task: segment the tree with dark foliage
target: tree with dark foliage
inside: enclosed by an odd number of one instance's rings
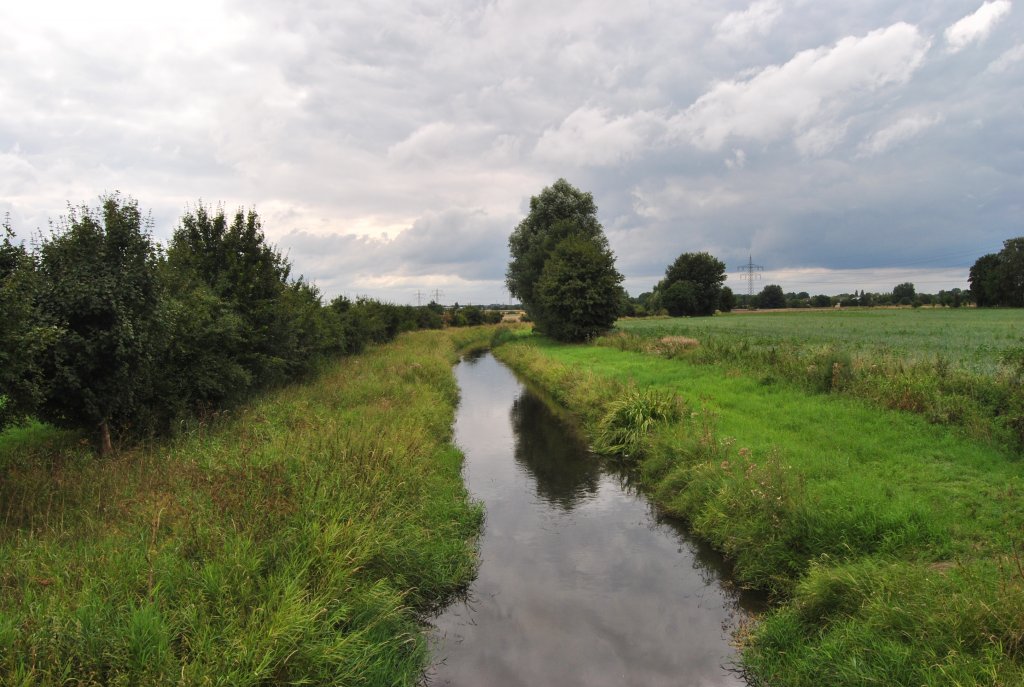
[[[135,201],[116,194],[103,198],[100,209],[84,207],[71,211],[65,225],[42,244],[39,257],[41,318],[55,330],[55,338],[43,356],[43,371],[47,386],[39,415],[56,425],[94,428],[100,454],[111,451],[111,430],[126,428],[144,419],[155,370],[156,353],[160,344],[160,325],[157,315],[161,297],[157,251]]]
[[[665,276],[654,289],[660,307],[665,308],[671,316],[711,316],[720,305],[723,285],[726,277],[724,263],[706,252],[682,253],[666,270]]]
[[[605,287],[609,282],[620,283],[623,277],[614,268],[614,259],[601,226],[596,217],[596,207],[591,194],[580,191],[562,178],[530,199],[530,211],[514,230],[509,239],[511,259],[505,280],[512,296],[520,300],[539,331],[567,340],[578,340],[580,336],[592,336],[598,329],[611,327],[618,313],[618,290],[607,294]],[[580,275],[586,273],[598,278],[587,293],[580,291]],[[570,256],[586,261],[577,266],[569,265]],[[560,257],[549,270],[548,263],[557,252]],[[558,302],[559,297],[571,298],[573,302]],[[604,270],[599,277],[593,271],[599,267]],[[590,243],[590,248],[584,248],[582,243]]]

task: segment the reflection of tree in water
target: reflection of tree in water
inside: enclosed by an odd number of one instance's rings
[[[515,439],[514,453],[516,462],[525,467],[535,479],[538,495],[545,500],[566,510],[571,510],[583,499],[597,492],[601,471],[600,459],[589,453],[586,445],[575,434],[573,430],[558,419],[539,397],[525,390],[512,404],[511,418]]]
[[[461,361],[471,367],[475,365],[486,357],[490,352],[484,348],[480,350],[474,350],[467,353],[462,356]]]

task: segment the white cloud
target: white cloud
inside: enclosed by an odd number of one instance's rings
[[[846,137],[848,122],[837,123],[829,122],[806,130],[797,137],[794,143],[799,153],[805,157],[820,157],[829,153]]]
[[[726,159],[725,162],[726,167],[730,169],[741,169],[745,167],[746,163],[746,154],[744,150],[740,149],[734,149],[732,157]]]
[[[921,64],[931,43],[916,27],[905,23],[898,23],[860,37],[845,37],[833,46],[803,51],[784,64],[767,67],[748,79],[718,83],[675,119],[673,126],[676,132],[703,150],[718,150],[730,138],[744,138],[767,143],[791,135],[798,135],[818,124],[817,118],[885,86],[906,83]]]
[[[942,115],[934,115],[930,116],[918,114],[904,117],[889,125],[877,131],[863,141],[859,147],[860,154],[864,156],[872,156],[886,152],[896,145],[919,135],[926,130],[942,121]]]
[[[742,203],[745,199],[743,194],[712,177],[701,179],[669,179],[657,190],[636,189],[632,190],[634,211],[639,215],[650,219],[669,220],[683,216],[711,212]]]
[[[995,24],[1010,12],[1012,5],[1009,0],[992,0],[985,3],[973,13],[962,18],[947,28],[945,32],[949,52],[958,52],[972,42],[983,41],[988,35]]]
[[[489,133],[491,127],[475,124],[465,124],[459,125],[444,121],[436,121],[419,127],[403,140],[389,147],[388,158],[403,163],[432,163],[440,159],[450,158],[474,147],[480,137]]]
[[[558,127],[545,130],[536,146],[535,153],[540,159],[564,164],[601,166],[616,164],[635,155],[647,142],[658,123],[655,116],[642,112],[620,117],[610,117],[606,111],[600,108],[582,107],[569,114]]]
[[[730,45],[739,45],[755,36],[766,35],[771,29],[782,12],[782,8],[777,0],[759,0],[749,6],[746,10],[728,13],[715,27],[715,35],[716,39]]]
[[[987,72],[995,74],[1000,74],[1005,72],[1018,62],[1024,61],[1024,44],[1019,44],[1003,52],[1000,57],[990,63],[986,70]]]

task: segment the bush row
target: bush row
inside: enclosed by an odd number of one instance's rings
[[[185,420],[234,404],[251,393],[297,379],[313,370],[325,356],[358,352],[368,344],[389,341],[402,331],[443,326],[441,308],[399,306],[362,298],[353,302],[341,296],[326,305],[317,287],[301,278],[292,279],[290,262],[266,241],[257,212],[240,209],[232,215],[200,204],[184,215],[166,248],[151,238],[151,220],[143,216],[135,200],[115,194],[103,198],[100,207],[76,207],[30,250],[14,243],[9,221],[0,250],[0,423],[0,428],[32,415],[60,426],[93,431],[100,452],[110,451],[112,438],[168,433]]]

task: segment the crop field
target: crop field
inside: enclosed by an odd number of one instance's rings
[[[1008,349],[1024,345],[1024,311],[1017,309],[921,308],[917,309],[849,309],[838,311],[800,311],[740,313],[725,314],[709,318],[659,318],[622,320],[616,325],[622,330],[647,337],[683,335],[704,341],[711,337],[735,341],[745,340],[752,347],[769,347],[785,343],[808,347],[835,346],[861,357],[880,355],[897,356],[911,362],[934,361],[938,355],[953,364],[972,371],[991,374],[999,371],[1001,354]]]

